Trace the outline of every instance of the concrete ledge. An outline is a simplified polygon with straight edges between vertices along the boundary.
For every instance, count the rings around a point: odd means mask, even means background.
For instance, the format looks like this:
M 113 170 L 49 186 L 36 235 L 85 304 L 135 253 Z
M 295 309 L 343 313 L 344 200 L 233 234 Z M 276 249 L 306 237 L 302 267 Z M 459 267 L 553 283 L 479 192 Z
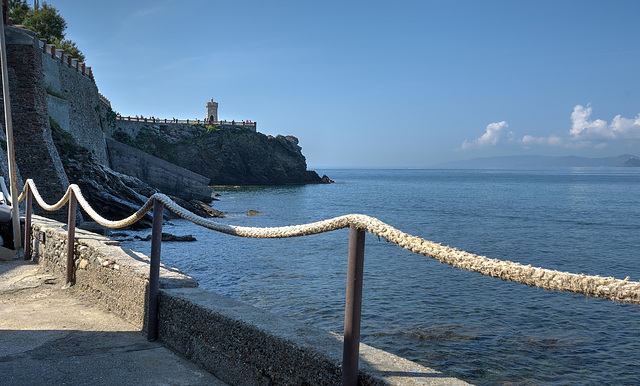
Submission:
M 118 242 L 97 234 L 76 228 L 76 245 L 74 259 L 75 269 L 75 285 L 70 289 L 90 296 L 113 312 L 141 329 L 144 328 L 145 323 L 149 266 L 149 258 L 143 254 L 120 247 Z M 41 265 L 55 274 L 64 277 L 66 270 L 67 242 L 67 232 L 65 224 L 39 216 L 33 216 L 31 241 L 33 259 Z M 161 265 L 160 276 L 160 288 L 189 287 L 196 287 L 198 284 L 196 280 L 173 269 Z
M 341 384 L 342 337 L 261 310 L 251 306 L 199 288 L 162 289 L 159 300 L 159 337 L 165 345 L 199 365 L 228 384 L 257 385 L 334 385 Z M 432 385 L 461 385 L 466 383 L 456 379 L 447 377 L 436 371 L 361 343 L 360 348 L 360 384 L 367 385 Z

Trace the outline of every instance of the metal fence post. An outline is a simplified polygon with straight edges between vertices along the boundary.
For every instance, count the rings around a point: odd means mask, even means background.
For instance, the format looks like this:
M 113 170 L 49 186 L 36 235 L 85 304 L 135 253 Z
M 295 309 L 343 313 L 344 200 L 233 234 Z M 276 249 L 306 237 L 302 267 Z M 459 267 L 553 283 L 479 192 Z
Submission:
M 159 275 L 161 247 L 162 235 L 162 225 L 164 204 L 155 198 L 153 210 L 152 237 L 150 263 L 148 309 L 148 323 L 147 340 L 152 341 L 157 340 L 157 331 L 158 319 L 157 315 L 158 307 Z
M 75 238 L 76 216 L 77 201 L 73 190 L 71 190 L 68 205 L 68 220 L 67 225 L 68 229 L 67 236 L 67 249 L 66 272 L 66 281 L 65 288 L 74 284 L 74 272 L 75 268 L 74 264 Z
M 362 297 L 365 231 L 358 229 L 354 224 L 350 224 L 350 232 L 348 254 L 348 264 L 344 331 L 344 346 L 343 350 L 342 381 L 342 385 L 354 386 L 358 384 L 358 373 L 361 313 Z
M 31 237 L 32 229 L 31 231 L 32 209 L 32 194 L 30 186 L 27 183 L 26 187 L 25 210 L 25 221 L 24 244 L 24 260 L 31 260 Z

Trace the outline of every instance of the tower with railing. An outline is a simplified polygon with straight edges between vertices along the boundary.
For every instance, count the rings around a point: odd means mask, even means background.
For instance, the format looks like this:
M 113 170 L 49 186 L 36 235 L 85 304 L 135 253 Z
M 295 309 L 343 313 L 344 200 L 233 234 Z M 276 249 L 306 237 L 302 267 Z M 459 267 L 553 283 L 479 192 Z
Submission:
M 218 103 L 213 101 L 213 98 L 211 98 L 211 101 L 207 102 L 206 106 L 207 108 L 207 119 L 211 122 L 218 122 Z

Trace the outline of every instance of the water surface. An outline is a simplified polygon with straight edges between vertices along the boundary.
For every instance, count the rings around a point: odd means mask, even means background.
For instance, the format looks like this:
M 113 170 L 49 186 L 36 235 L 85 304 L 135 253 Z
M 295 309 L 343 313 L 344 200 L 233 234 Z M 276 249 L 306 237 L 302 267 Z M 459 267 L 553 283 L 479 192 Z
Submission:
M 629 168 L 576 168 L 540 170 L 321 170 L 339 183 L 328 185 L 238 188 L 221 189 L 222 198 L 212 206 L 230 215 L 219 222 L 248 226 L 278 226 L 300 224 L 356 212 L 376 217 L 405 232 L 481 255 L 570 272 L 640 280 L 638 253 L 640 221 L 640 170 Z M 566 293 L 552 292 L 494 279 L 453 268 L 366 235 L 362 341 L 476 384 L 540 383 L 551 384 L 640 384 L 637 366 L 640 361 L 640 308 Z M 194 234 L 198 243 L 162 243 L 162 261 L 195 276 L 203 287 L 259 307 L 332 331 L 342 332 L 343 326 L 348 229 L 302 238 L 276 240 L 242 239 L 199 228 L 182 220 L 174 220 L 164 231 L 177 234 Z M 149 242 L 131 242 L 125 245 L 149 254 Z M 245 215 L 251 209 L 264 212 L 255 216 Z

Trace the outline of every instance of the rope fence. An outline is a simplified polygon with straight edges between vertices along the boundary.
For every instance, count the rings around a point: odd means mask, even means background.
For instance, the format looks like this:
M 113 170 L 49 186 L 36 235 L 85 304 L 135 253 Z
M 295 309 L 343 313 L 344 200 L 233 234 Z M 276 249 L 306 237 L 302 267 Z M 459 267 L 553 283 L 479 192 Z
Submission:
M 180 217 L 205 228 L 234 236 L 250 238 L 290 238 L 318 234 L 346 228 L 353 224 L 358 228 L 379 237 L 400 247 L 452 266 L 492 277 L 549 290 L 563 291 L 625 303 L 640 304 L 640 282 L 631 281 L 628 277 L 622 280 L 616 278 L 585 275 L 546 269 L 509 261 L 493 259 L 459 250 L 455 248 L 430 241 L 403 232 L 373 217 L 359 214 L 350 214 L 312 223 L 292 226 L 263 228 L 253 227 L 244 227 L 222 224 L 201 217 L 183 208 L 164 194 L 156 193 L 135 213 L 124 219 L 116 221 L 105 219 L 94 210 L 82 195 L 80 188 L 74 184 L 70 185 L 65 194 L 56 204 L 49 205 L 42 199 L 33 180 L 28 179 L 18 201 L 23 201 L 28 185 L 37 203 L 45 210 L 52 211 L 58 210 L 67 203 L 72 191 L 77 198 L 79 204 L 92 219 L 101 225 L 113 229 L 127 227 L 137 222 L 152 209 L 155 200 L 162 202 L 167 209 Z
M 46 211 L 56 211 L 69 202 L 69 215 L 68 240 L 74 240 L 75 208 L 76 201 L 92 219 L 101 225 L 113 229 L 126 227 L 135 223 L 153 209 L 153 223 L 151 255 L 148 339 L 153 340 L 157 335 L 156 316 L 162 222 L 162 213 L 165 207 L 176 215 L 193 223 L 211 230 L 235 236 L 249 238 L 290 238 L 318 234 L 350 227 L 349 264 L 347 295 L 347 308 L 345 312 L 345 344 L 343 363 L 343 384 L 353 384 L 357 383 L 360 313 L 362 282 L 362 260 L 364 256 L 364 233 L 368 232 L 400 247 L 449 265 L 487 276 L 549 290 L 562 291 L 624 303 L 640 304 L 640 282 L 632 281 L 628 277 L 623 280 L 614 278 L 563 272 L 480 256 L 427 240 L 403 232 L 375 218 L 359 214 L 350 214 L 312 223 L 291 226 L 259 228 L 221 224 L 199 216 L 183 208 L 164 194 L 156 193 L 135 213 L 122 220 L 108 220 L 99 215 L 84 198 L 79 186 L 71 184 L 64 195 L 57 203 L 50 205 L 43 200 L 33 180 L 28 179 L 17 202 L 27 198 L 29 218 L 31 197 Z M 67 258 L 67 285 L 72 285 L 73 276 L 73 243 L 69 242 L 69 254 Z M 30 258 L 30 241 L 30 226 L 25 226 L 25 258 Z M 4 195 L 11 201 L 4 186 Z M 25 222 L 30 225 L 30 218 Z

